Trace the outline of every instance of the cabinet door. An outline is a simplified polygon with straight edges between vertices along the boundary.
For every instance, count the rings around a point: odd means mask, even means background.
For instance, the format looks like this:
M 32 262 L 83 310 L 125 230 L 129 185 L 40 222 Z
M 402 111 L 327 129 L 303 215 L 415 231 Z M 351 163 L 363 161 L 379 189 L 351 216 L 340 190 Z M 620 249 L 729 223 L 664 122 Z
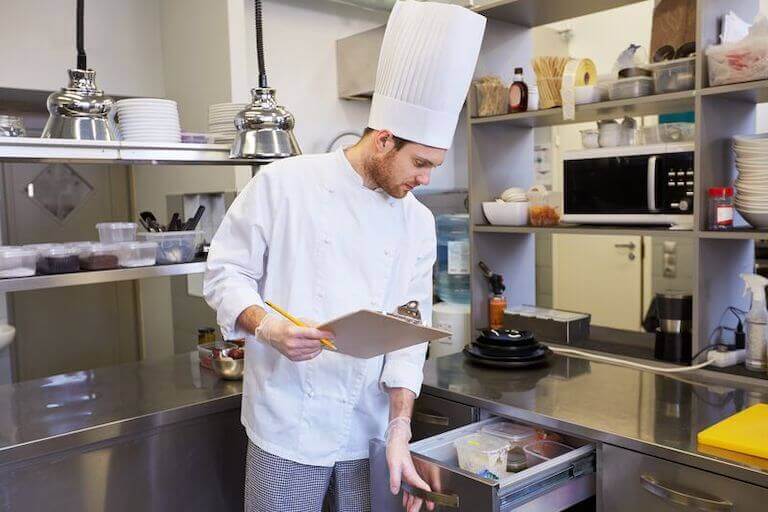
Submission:
M 473 423 L 478 419 L 477 409 L 473 407 L 423 393 L 416 401 L 412 421 L 413 442 L 429 437 L 460 427 Z
M 749 484 L 723 476 L 609 445 L 603 445 L 602 486 L 603 509 L 607 511 L 641 512 L 678 512 L 686 510 L 725 512 L 729 511 L 750 512 L 765 511 L 768 500 L 768 489 Z

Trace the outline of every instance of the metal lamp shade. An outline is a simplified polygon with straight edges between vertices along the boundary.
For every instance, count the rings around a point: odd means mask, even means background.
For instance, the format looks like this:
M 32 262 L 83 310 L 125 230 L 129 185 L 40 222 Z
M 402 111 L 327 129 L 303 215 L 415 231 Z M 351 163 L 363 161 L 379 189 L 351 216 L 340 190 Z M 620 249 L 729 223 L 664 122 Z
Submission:
M 83 140 L 113 141 L 117 139 L 110 115 L 114 105 L 113 99 L 105 94 L 95 85 L 95 71 L 88 69 L 70 69 L 69 74 L 69 85 L 57 92 L 52 93 L 47 100 L 47 107 L 50 114 L 41 138 L 57 138 Z
M 251 159 L 259 163 L 268 163 L 278 159 L 299 155 L 301 151 L 293 132 L 295 121 L 293 115 L 283 107 L 277 105 L 275 98 L 275 89 L 269 88 L 256 88 L 252 91 L 252 103 L 235 117 L 235 125 L 238 131 L 230 153 L 230 158 L 238 158 Z

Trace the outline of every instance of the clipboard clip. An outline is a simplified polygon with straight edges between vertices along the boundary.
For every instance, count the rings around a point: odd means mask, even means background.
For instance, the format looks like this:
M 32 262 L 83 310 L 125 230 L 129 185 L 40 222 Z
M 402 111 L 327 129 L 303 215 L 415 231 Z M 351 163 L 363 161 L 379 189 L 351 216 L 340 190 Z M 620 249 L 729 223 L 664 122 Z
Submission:
M 405 304 L 398 307 L 395 313 L 385 313 L 388 315 L 415 325 L 422 325 L 421 315 L 418 306 L 419 306 L 419 302 L 415 300 L 411 300 Z

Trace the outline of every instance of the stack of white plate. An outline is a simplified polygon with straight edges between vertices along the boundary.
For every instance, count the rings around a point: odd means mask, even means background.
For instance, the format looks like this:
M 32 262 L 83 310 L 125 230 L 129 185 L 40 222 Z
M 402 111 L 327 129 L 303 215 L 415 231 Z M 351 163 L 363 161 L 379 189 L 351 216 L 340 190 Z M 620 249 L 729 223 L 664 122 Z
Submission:
M 148 98 L 133 98 L 116 101 L 116 106 L 120 132 L 123 140 L 139 142 L 181 142 L 181 133 L 177 103 L 171 100 Z
M 213 136 L 215 143 L 233 143 L 236 133 L 236 129 L 234 124 L 234 120 L 237 114 L 242 110 L 246 108 L 247 104 L 241 103 L 221 103 L 219 104 L 213 104 L 209 106 L 208 121 L 208 133 Z
M 745 220 L 757 228 L 768 228 L 768 133 L 750 136 L 735 136 L 733 140 L 733 146 L 736 157 L 736 167 L 738 171 L 738 177 L 735 183 L 736 192 L 735 201 L 735 207 Z

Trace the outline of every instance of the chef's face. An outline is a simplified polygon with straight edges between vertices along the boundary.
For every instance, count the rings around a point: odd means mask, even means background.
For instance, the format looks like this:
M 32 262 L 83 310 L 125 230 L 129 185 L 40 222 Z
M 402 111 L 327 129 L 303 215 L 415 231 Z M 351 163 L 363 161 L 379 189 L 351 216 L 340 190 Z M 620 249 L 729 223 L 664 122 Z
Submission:
M 429 184 L 432 171 L 443 163 L 446 154 L 446 150 L 409 142 L 398 146 L 394 138 L 389 132 L 377 132 L 376 151 L 370 158 L 367 167 L 368 174 L 376 183 L 380 187 L 391 196 L 397 198 L 404 198 L 408 192 L 419 186 Z

